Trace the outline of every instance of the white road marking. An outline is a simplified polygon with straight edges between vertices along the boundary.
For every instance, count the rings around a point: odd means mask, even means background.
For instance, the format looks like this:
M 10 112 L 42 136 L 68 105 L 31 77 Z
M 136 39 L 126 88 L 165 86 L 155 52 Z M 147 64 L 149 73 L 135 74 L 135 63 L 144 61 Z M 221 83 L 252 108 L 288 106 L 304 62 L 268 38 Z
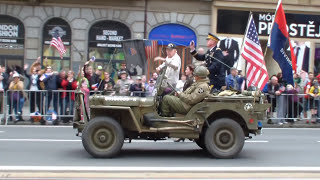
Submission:
M 319 142 L 320 144 L 320 141 L 316 141 Z
M 51 171 L 49 172 L 56 171 L 60 171 L 67 172 L 65 171 L 84 172 L 92 171 L 97 172 L 178 172 L 235 172 L 296 172 L 294 173 L 303 172 L 320 172 L 320 167 L 149 167 L 151 166 L 145 167 L 139 167 L 113 166 L 109 167 L 105 166 L 0 166 L 0 171 Z
M 47 125 L 49 126 L 41 125 L 0 125 L 0 127 L 7 128 L 73 128 L 73 126 L 72 125 L 68 126 L 51 126 Z
M 0 133 L 4 133 L 6 131 L 0 131 Z
M 8 141 L 23 142 L 79 142 L 82 140 L 72 140 L 68 139 L 70 140 L 64 139 L 0 139 L 0 141 Z
M 79 140 L 73 139 L 0 139 L 0 141 L 4 141 L 8 142 L 12 141 L 17 142 L 79 142 L 82 140 L 78 139 Z M 150 140 L 132 140 L 132 143 L 155 143 L 155 142 L 156 141 Z M 253 143 L 267 143 L 270 141 L 262 140 L 256 140 L 258 141 L 249 140 L 244 142 Z M 157 143 L 176 143 L 173 140 L 160 140 L 156 142 Z M 191 141 L 187 141 L 183 143 L 193 143 L 195 142 Z M 125 143 L 128 143 L 128 140 L 126 140 Z M 183 142 L 178 143 L 178 142 L 175 144 L 179 144 Z

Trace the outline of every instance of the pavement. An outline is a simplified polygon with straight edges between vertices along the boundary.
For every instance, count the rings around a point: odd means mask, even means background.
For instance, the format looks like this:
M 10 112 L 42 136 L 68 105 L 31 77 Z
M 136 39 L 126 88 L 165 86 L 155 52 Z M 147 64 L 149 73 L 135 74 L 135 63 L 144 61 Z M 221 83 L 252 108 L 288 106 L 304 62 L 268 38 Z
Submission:
M 17 179 L 22 178 L 47 179 L 54 178 L 71 179 L 88 178 L 92 179 L 109 178 L 129 178 L 168 179 L 173 178 L 196 179 L 215 178 L 224 179 L 233 178 L 237 179 L 256 178 L 276 179 L 308 178 L 320 179 L 320 163 L 319 159 L 320 141 L 320 128 L 269 128 L 263 129 L 263 134 L 246 141 L 244 148 L 237 158 L 228 160 L 211 158 L 192 141 L 176 143 L 172 139 L 157 141 L 133 140 L 131 144 L 126 141 L 120 155 L 111 159 L 94 159 L 83 148 L 80 137 L 75 137 L 76 131 L 69 126 L 40 126 L 16 125 L 14 126 L 0 126 L 0 179 Z

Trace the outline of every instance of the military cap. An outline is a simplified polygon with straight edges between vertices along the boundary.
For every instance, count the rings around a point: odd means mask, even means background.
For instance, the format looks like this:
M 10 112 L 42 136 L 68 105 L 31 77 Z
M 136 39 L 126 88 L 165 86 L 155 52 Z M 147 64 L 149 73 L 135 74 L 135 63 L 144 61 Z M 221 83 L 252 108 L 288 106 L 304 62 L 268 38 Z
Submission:
M 215 41 L 220 41 L 220 39 L 216 36 L 210 33 L 208 33 L 208 35 L 206 39 L 207 40 L 211 39 Z
M 171 43 L 167 45 L 169 46 L 166 47 L 166 49 L 177 49 L 177 46 L 175 44 Z
M 208 76 L 209 72 L 207 68 L 203 66 L 197 66 L 195 69 L 193 74 L 195 75 L 193 76 L 199 76 L 201 78 L 206 78 Z

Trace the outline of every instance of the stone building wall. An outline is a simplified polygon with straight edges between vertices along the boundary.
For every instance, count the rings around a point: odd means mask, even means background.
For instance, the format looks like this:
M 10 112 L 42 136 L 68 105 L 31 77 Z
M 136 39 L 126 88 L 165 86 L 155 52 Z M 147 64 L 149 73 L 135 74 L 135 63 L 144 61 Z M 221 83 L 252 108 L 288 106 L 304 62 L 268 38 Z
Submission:
M 72 62 L 81 61 L 80 52 L 85 57 L 87 57 L 88 40 L 88 33 L 91 26 L 95 23 L 102 20 L 112 20 L 121 22 L 128 26 L 132 32 L 131 36 L 132 38 L 141 39 L 144 37 L 144 11 L 140 8 L 99 6 L 87 8 L 79 5 L 72 6 L 63 4 L 59 6 L 58 5 L 50 4 L 36 6 L 32 6 L 21 4 L 6 4 L 0 2 L 0 14 L 12 16 L 20 20 L 25 25 L 25 61 L 29 62 L 37 58 L 42 52 L 42 37 L 44 24 L 50 19 L 56 17 L 62 18 L 69 23 L 72 33 L 72 43 L 75 47 L 72 47 L 71 58 Z M 199 46 L 205 46 L 205 36 L 210 31 L 211 15 L 210 11 L 204 11 L 208 14 L 202 14 L 195 12 L 180 12 L 172 10 L 171 12 L 162 12 L 158 9 L 147 13 L 147 35 L 153 28 L 162 24 L 171 23 L 175 23 L 184 25 L 194 30 L 197 36 Z

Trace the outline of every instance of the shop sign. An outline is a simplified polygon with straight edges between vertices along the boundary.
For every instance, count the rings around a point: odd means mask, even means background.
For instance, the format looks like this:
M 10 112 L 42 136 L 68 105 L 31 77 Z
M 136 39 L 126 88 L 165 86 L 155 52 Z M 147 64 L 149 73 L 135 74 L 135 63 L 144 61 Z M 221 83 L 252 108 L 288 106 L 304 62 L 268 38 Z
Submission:
M 320 38 L 320 16 L 317 15 L 299 14 L 286 13 L 287 27 L 289 31 L 289 36 L 297 38 Z M 223 10 L 218 10 L 218 23 L 217 32 L 227 34 L 244 34 L 247 24 L 247 20 L 249 16 L 250 11 Z M 257 27 L 258 34 L 264 36 L 269 36 L 272 28 L 272 23 L 275 16 L 274 13 L 268 12 L 252 12 Z

